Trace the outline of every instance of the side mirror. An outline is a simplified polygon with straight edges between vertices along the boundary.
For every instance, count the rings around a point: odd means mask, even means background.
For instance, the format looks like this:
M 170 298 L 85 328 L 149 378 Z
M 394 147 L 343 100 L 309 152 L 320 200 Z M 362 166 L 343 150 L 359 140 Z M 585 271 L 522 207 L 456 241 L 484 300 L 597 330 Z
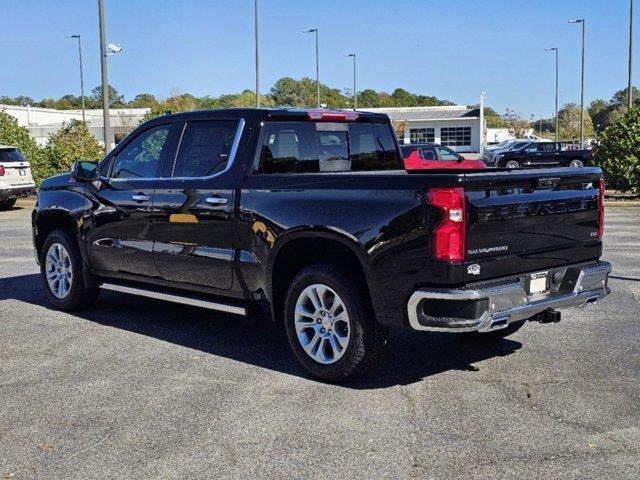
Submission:
M 85 181 L 89 182 L 93 181 L 98 180 L 99 176 L 98 165 L 95 163 L 87 161 L 75 161 L 71 167 L 71 174 L 73 178 L 79 181 Z

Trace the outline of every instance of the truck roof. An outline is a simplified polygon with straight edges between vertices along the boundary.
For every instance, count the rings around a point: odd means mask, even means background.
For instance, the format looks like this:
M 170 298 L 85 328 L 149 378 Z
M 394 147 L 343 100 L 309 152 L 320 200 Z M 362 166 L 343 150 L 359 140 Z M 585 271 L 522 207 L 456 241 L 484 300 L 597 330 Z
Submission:
M 170 119 L 191 119 L 203 117 L 252 117 L 262 120 L 298 121 L 319 120 L 324 116 L 324 121 L 350 121 L 370 123 L 390 123 L 389 117 L 385 114 L 360 111 L 332 109 L 275 108 L 227 108 L 225 109 L 201 110 L 164 115 L 151 120 Z M 314 116 L 319 118 L 312 118 Z

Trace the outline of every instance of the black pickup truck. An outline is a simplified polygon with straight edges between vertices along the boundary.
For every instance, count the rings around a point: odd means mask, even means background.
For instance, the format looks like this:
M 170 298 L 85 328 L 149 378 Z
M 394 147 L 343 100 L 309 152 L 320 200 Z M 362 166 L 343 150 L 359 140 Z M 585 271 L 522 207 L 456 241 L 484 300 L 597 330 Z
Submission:
M 607 295 L 610 264 L 600 261 L 604 220 L 602 174 L 598 168 L 527 170 L 432 170 L 427 173 L 406 173 L 388 117 L 381 114 L 318 110 L 270 109 L 230 109 L 163 116 L 141 125 L 98 164 L 76 161 L 70 173 L 50 178 L 42 184 L 32 219 L 34 244 L 46 296 L 52 305 L 64 311 L 90 307 L 102 288 L 242 315 L 264 312 L 284 325 L 295 356 L 311 374 L 329 381 L 341 381 L 361 375 L 374 365 L 386 345 L 389 326 L 423 331 L 462 332 L 487 340 L 512 334 L 527 320 L 558 321 L 558 308 L 587 305 Z
M 562 143 L 550 142 L 542 142 L 536 141 L 523 146 L 515 150 L 509 150 L 497 154 L 493 160 L 493 166 L 504 168 L 517 168 L 582 167 L 589 165 L 592 157 L 592 150 L 572 150 L 564 149 Z

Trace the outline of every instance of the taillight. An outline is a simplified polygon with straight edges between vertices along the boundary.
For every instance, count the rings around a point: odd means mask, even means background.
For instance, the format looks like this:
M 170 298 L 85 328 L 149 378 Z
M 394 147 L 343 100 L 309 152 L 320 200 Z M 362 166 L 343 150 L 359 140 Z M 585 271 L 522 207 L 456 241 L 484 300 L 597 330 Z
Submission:
M 436 259 L 451 262 L 458 262 L 464 260 L 465 254 L 465 238 L 466 232 L 465 209 L 465 197 L 463 188 L 435 188 L 429 190 L 429 203 L 434 206 L 438 207 L 442 212 L 443 220 L 434 230 L 433 238 L 434 240 L 434 255 Z
M 354 121 L 358 119 L 360 113 L 353 111 L 335 111 L 315 110 L 311 110 L 307 112 L 308 117 L 310 120 L 321 121 L 339 122 L 342 121 Z
M 0 166 L 0 176 L 4 176 L 5 174 L 5 168 L 2 166 Z
M 604 216 L 605 214 L 604 209 L 605 187 L 605 182 L 604 178 L 599 178 L 599 186 L 598 221 L 598 239 L 602 239 L 604 232 L 604 223 L 605 219 Z

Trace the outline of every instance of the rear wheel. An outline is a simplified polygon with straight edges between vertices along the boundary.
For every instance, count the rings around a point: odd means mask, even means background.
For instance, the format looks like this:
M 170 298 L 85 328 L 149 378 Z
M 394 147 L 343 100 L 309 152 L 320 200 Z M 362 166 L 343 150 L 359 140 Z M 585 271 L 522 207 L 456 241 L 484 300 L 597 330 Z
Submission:
M 514 160 L 510 160 L 505 163 L 505 167 L 507 168 L 514 169 L 520 168 L 520 165 L 518 161 Z
M 570 161 L 569 167 L 578 168 L 585 166 L 581 159 L 574 159 Z
M 15 197 L 14 199 L 10 199 L 0 202 L 0 210 L 7 210 L 11 208 L 15 205 L 16 201 Z
M 56 308 L 69 311 L 85 308 L 91 305 L 99 295 L 99 288 L 95 285 L 87 285 L 84 278 L 82 269 L 83 265 L 78 246 L 75 240 L 64 230 L 54 230 L 47 237 L 43 245 L 40 257 L 41 277 L 45 293 L 50 303 Z
M 486 340 L 493 341 L 502 339 L 507 337 L 513 334 L 523 327 L 526 321 L 520 321 L 518 322 L 514 322 L 510 324 L 506 327 L 501 329 L 495 330 L 488 332 L 479 332 L 475 331 L 466 333 L 470 336 L 479 340 Z
M 376 363 L 382 354 L 388 338 L 388 329 L 377 323 L 366 295 L 359 287 L 359 282 L 344 271 L 332 266 L 317 264 L 303 269 L 293 280 L 287 293 L 285 305 L 285 325 L 289 342 L 297 359 L 308 372 L 321 379 L 333 382 L 352 380 L 368 372 Z

